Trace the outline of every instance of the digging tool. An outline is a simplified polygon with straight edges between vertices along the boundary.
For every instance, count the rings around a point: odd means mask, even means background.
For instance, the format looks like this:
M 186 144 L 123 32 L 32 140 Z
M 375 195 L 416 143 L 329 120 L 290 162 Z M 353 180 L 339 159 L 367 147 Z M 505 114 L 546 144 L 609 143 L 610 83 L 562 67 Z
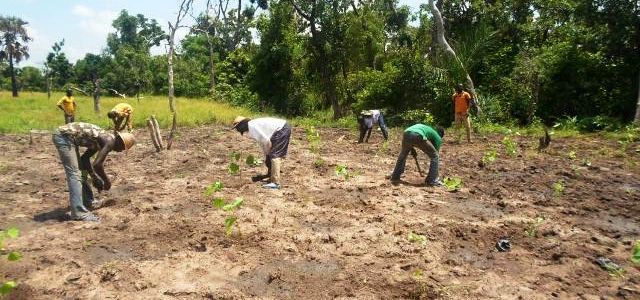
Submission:
M 413 157 L 420 175 L 424 175 L 423 171 L 421 169 L 419 162 L 417 158 L 417 151 L 416 153 L 415 149 L 411 149 L 411 154 Z

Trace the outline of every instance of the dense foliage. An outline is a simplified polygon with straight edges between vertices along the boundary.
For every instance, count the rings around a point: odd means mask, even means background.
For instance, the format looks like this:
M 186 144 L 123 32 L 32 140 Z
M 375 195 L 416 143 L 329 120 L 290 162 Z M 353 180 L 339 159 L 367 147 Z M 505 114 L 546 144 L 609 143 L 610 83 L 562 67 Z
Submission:
M 397 0 L 274 0 L 244 3 L 244 8 L 221 11 L 221 7 L 211 7 L 196 15 L 195 25 L 181 42 L 175 63 L 175 89 L 178 96 L 211 97 L 258 110 L 266 110 L 289 116 L 309 115 L 318 110 L 330 109 L 336 118 L 366 108 L 385 109 L 391 124 L 408 123 L 427 118 L 446 125 L 453 121 L 451 96 L 455 83 L 464 82 L 465 73 L 469 73 L 475 84 L 477 97 L 483 109 L 480 121 L 528 124 L 535 121 L 554 122 L 571 117 L 585 120 L 585 128 L 598 128 L 599 123 L 627 122 L 633 119 L 640 78 L 640 11 L 636 0 L 510 0 L 506 1 L 470 0 L 436 1 L 445 19 L 446 36 L 462 63 L 462 67 L 451 62 L 434 40 L 433 18 L 426 2 L 417 12 L 398 4 Z M 47 75 L 51 77 L 55 89 L 69 84 L 88 88 L 99 77 L 103 86 L 131 95 L 139 92 L 159 94 L 167 93 L 167 56 L 151 56 L 149 48 L 163 44 L 166 35 L 155 20 L 123 11 L 113 23 L 115 32 L 108 37 L 106 50 L 100 54 L 89 54 L 71 66 L 63 54 L 63 42 L 56 44 L 47 60 L 47 72 L 40 75 L 37 69 L 26 67 L 16 72 L 23 90 L 41 90 L 45 88 Z M 9 88 L 7 61 L 0 63 L 0 83 L 2 88 Z

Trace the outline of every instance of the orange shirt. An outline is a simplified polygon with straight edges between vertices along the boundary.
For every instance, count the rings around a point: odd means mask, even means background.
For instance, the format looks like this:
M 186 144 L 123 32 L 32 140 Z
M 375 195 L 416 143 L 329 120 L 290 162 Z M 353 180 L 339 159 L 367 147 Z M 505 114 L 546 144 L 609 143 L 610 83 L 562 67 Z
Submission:
M 471 99 L 471 97 L 469 93 L 464 91 L 460 93 L 454 93 L 453 95 L 453 99 L 454 103 L 455 113 L 467 113 L 469 108 L 469 103 Z

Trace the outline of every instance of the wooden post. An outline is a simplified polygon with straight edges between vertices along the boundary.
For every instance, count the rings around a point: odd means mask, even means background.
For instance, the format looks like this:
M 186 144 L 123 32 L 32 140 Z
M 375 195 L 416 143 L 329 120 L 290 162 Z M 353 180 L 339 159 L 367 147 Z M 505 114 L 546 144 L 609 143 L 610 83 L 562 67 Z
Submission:
M 159 145 L 161 150 L 164 149 L 164 145 L 160 131 L 159 124 L 157 120 L 153 114 L 151 117 L 153 128 L 154 126 L 154 134 L 156 135 L 156 139 Z
M 156 152 L 160 152 L 161 150 L 161 148 L 158 142 L 156 137 L 156 133 L 154 129 L 153 122 L 151 119 L 147 119 L 147 124 L 150 134 L 151 139 L 153 144 L 156 149 Z

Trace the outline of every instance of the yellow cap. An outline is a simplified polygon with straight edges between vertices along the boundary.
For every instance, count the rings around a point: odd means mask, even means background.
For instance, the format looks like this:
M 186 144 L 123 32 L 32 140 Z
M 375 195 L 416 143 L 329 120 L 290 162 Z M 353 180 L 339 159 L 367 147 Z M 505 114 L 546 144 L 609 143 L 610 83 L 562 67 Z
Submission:
M 237 128 L 236 127 L 238 124 L 248 118 L 244 117 L 245 116 L 238 116 L 234 119 L 233 124 L 233 128 Z
M 130 133 L 126 133 L 118 132 L 118 135 L 123 142 L 124 146 L 124 150 L 127 150 L 131 148 L 135 143 L 135 139 L 134 135 Z

